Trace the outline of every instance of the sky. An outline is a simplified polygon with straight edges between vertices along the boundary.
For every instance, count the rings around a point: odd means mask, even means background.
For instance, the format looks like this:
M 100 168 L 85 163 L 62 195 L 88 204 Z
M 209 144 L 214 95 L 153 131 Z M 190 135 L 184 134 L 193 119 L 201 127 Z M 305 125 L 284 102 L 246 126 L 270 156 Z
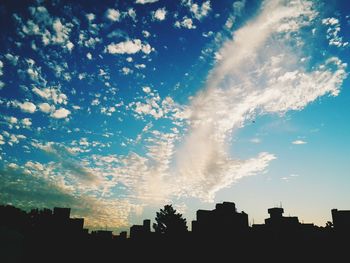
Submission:
M 350 121 L 349 117 L 350 97 L 348 74 L 350 39 L 350 5 L 345 1 L 269 0 L 263 1 L 241 0 L 180 0 L 174 1 L 154 0 L 106 1 L 16 1 L 0 2 L 0 204 L 11 204 L 26 210 L 33 208 L 72 207 L 72 216 L 85 218 L 85 227 L 124 230 L 148 217 L 154 221 L 155 213 L 166 204 L 171 204 L 187 218 L 188 226 L 195 217 L 197 209 L 214 209 L 217 202 L 234 201 L 238 210 L 248 212 L 250 224 L 263 222 L 269 207 L 284 206 L 285 215 L 298 216 L 300 221 L 324 226 L 331 218 L 331 208 L 350 209 Z

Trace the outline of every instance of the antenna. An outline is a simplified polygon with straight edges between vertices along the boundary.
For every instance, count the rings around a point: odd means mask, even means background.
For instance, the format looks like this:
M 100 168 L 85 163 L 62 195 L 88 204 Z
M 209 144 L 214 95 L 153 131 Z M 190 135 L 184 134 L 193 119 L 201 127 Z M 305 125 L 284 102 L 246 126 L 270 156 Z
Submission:
M 280 200 L 280 208 L 282 208 L 282 202 Z

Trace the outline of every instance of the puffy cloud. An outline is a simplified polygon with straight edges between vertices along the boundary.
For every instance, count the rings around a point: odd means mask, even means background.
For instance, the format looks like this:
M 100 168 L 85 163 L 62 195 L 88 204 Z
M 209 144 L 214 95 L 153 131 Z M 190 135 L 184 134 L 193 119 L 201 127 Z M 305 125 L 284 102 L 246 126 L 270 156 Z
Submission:
M 71 51 L 74 45 L 69 39 L 70 33 L 73 27 L 72 23 L 63 24 L 59 18 L 55 18 L 50 15 L 45 7 L 41 6 L 37 7 L 30 7 L 31 18 L 22 26 L 22 30 L 24 34 L 31 35 L 36 35 L 41 36 L 41 39 L 44 45 L 48 45 L 50 44 L 55 45 L 59 45 Z
M 145 38 L 151 37 L 149 36 L 151 35 L 148 31 L 144 30 L 143 30 L 142 33 Z
M 62 93 L 58 87 L 53 87 L 41 89 L 34 87 L 32 90 L 34 93 L 44 99 L 53 101 L 55 105 L 56 104 L 67 104 L 67 96 L 63 93 Z
M 120 19 L 121 14 L 120 14 L 119 10 L 114 9 L 112 8 L 111 8 L 107 10 L 106 13 L 106 17 L 110 20 L 114 22 L 119 21 Z
M 5 55 L 6 59 L 9 60 L 10 63 L 14 66 L 16 66 L 18 62 L 19 56 L 16 56 L 9 53 L 8 53 L 6 54 Z
M 135 9 L 131 8 L 129 8 L 127 12 L 128 15 L 135 21 L 136 21 L 136 17 L 137 15 Z
M 58 17 L 53 23 L 52 27 L 53 27 L 55 33 L 56 34 L 51 37 L 51 42 L 54 44 L 60 44 L 67 43 L 69 39 L 69 34 L 73 25 L 69 23 L 65 25 L 63 24 L 62 23 Z
M 165 20 L 165 19 L 167 12 L 165 8 L 160 8 L 156 10 L 153 14 L 153 19 L 159 20 L 160 21 Z
M 21 120 L 22 125 L 24 125 L 26 127 L 30 127 L 32 124 L 32 122 L 30 118 L 25 118 Z
M 34 113 L 36 110 L 36 105 L 31 102 L 25 102 L 21 103 L 17 101 L 15 101 L 11 103 L 13 104 L 13 105 L 20 108 L 23 112 L 32 113 Z
M 86 56 L 90 61 L 92 59 L 92 55 L 89 51 L 86 55 Z
M 136 0 L 135 3 L 138 4 L 146 4 L 158 2 L 160 0 Z
M 181 28 L 181 27 L 189 29 L 195 29 L 196 27 L 193 23 L 192 19 L 190 18 L 184 17 L 182 21 L 181 22 L 177 21 L 176 21 L 174 25 L 175 25 L 175 27 Z
M 64 108 L 60 108 L 56 110 L 51 114 L 51 117 L 58 119 L 64 118 L 68 117 L 68 116 L 71 112 L 68 110 Z
M 292 144 L 299 145 L 307 144 L 307 142 L 303 140 L 296 140 L 292 142 Z
M 122 70 L 121 70 L 124 75 L 127 75 L 132 73 L 133 72 L 130 68 L 126 67 L 123 67 Z
M 190 9 L 191 12 L 195 18 L 199 20 L 207 16 L 208 14 L 211 10 L 211 5 L 209 0 L 202 3 L 202 5 L 196 4 L 198 3 L 193 3 L 192 0 L 188 0 L 186 4 Z
M 133 54 L 137 53 L 141 51 L 145 53 L 145 54 L 149 54 L 152 50 L 151 46 L 147 43 L 148 44 L 143 44 L 140 39 L 136 39 L 132 40 L 129 40 L 115 44 L 113 43 L 109 44 L 106 48 L 106 51 L 111 54 Z
M 96 18 L 95 14 L 91 13 L 87 13 L 89 14 L 86 14 L 86 17 L 90 23 L 92 21 Z
M 322 24 L 329 26 L 329 27 L 327 30 L 327 38 L 329 41 L 329 45 L 337 46 L 338 47 L 342 47 L 349 46 L 349 42 L 344 42 L 342 37 L 339 36 L 340 31 L 341 29 L 340 25 L 340 21 L 337 18 L 332 17 L 328 18 L 322 19 Z
M 42 103 L 38 105 L 40 111 L 44 112 L 45 113 L 49 113 L 54 110 L 54 107 L 47 103 Z
M 15 124 L 19 121 L 18 120 L 16 117 L 10 116 L 12 117 L 5 117 L 7 121 L 11 124 Z
M 142 90 L 146 93 L 150 93 L 151 92 L 151 88 L 147 86 L 143 87 Z

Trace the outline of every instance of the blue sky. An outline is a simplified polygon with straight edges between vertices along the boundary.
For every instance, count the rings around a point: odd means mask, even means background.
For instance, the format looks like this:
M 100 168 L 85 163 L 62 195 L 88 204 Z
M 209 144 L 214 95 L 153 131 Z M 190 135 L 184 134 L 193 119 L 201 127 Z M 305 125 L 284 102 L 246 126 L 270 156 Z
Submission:
M 350 132 L 349 115 L 350 96 L 348 75 L 350 7 L 343 1 L 250 1 L 186 0 L 178 1 L 146 0 L 124 1 L 100 1 L 98 5 L 92 1 L 5 1 L 0 4 L 0 22 L 2 30 L 0 38 L 0 119 L 0 201 L 26 209 L 37 207 L 70 206 L 74 216 L 86 217 L 86 226 L 93 228 L 125 229 L 145 218 L 153 219 L 157 209 L 170 202 L 191 221 L 197 209 L 213 209 L 215 202 L 234 201 L 238 209 L 248 213 L 250 222 L 261 223 L 267 216 L 267 208 L 282 204 L 287 214 L 299 216 L 301 220 L 322 225 L 330 218 L 330 208 L 349 209 Z

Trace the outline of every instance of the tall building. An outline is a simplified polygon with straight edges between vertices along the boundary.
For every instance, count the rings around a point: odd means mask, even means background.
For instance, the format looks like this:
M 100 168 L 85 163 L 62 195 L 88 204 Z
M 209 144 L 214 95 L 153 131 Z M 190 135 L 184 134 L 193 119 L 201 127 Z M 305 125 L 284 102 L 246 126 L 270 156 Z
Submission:
M 331 210 L 333 225 L 335 230 L 338 231 L 350 233 L 350 210 L 343 210 L 333 209 Z
M 134 225 L 130 227 L 130 238 L 135 239 L 137 239 L 149 237 L 151 231 L 150 227 L 151 221 L 148 219 L 147 219 L 143 221 L 143 225 Z
M 231 202 L 225 202 L 217 204 L 215 210 L 198 210 L 196 215 L 198 219 L 192 222 L 192 231 L 194 234 L 211 235 L 219 235 L 217 236 L 237 234 L 247 231 L 249 227 L 248 222 L 248 216 L 245 212 L 238 213 L 235 206 L 235 203 Z

